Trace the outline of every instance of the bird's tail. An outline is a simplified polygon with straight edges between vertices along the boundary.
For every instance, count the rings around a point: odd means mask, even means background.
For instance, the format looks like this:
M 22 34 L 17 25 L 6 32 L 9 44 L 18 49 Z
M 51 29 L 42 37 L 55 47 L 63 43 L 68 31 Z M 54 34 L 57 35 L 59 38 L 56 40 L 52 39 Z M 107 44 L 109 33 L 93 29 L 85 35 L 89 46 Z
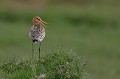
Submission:
M 38 42 L 39 41 L 35 39 L 31 41 L 33 42 L 34 43 Z

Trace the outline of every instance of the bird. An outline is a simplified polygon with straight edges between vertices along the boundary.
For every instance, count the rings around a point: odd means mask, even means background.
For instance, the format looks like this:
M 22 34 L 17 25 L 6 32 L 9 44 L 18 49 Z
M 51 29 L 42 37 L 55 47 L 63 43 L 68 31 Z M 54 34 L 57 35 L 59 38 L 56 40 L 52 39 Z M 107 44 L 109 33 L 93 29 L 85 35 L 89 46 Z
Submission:
M 40 62 L 40 57 L 41 47 L 41 43 L 45 37 L 45 31 L 46 25 L 44 24 L 49 24 L 44 21 L 38 16 L 34 16 L 32 21 L 33 23 L 32 27 L 30 28 L 29 35 L 30 39 L 31 37 L 32 45 L 32 60 L 34 60 L 34 43 L 39 43 L 39 60 Z

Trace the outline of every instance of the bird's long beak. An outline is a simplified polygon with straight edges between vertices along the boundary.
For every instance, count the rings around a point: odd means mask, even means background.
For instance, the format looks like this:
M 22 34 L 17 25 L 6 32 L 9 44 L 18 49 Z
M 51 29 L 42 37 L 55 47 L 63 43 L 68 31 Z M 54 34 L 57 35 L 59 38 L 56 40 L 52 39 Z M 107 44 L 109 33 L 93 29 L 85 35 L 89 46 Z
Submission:
M 44 24 L 49 24 L 45 22 L 46 21 L 40 20 L 42 24 L 46 29 L 48 27 Z
M 48 23 L 42 20 L 40 20 L 42 23 L 47 24 L 48 24 Z

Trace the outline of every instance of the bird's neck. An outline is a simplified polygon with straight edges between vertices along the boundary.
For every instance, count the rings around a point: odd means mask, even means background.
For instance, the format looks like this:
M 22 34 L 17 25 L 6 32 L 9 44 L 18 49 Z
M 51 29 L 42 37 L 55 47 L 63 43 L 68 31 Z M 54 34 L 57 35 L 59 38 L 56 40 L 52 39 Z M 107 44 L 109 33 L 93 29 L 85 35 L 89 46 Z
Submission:
M 42 26 L 44 26 L 41 22 L 37 21 L 35 21 L 34 20 L 33 25 L 35 25 L 45 28 Z
M 33 24 L 33 26 L 39 28 L 44 29 L 44 26 L 40 24 Z

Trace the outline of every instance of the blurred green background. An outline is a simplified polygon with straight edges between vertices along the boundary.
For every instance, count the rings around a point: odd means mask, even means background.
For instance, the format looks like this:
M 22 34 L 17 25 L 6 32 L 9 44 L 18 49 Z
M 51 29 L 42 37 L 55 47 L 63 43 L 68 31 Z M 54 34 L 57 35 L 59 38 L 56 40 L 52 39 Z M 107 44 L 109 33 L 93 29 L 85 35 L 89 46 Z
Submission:
M 87 66 L 87 70 L 86 75 L 84 79 L 120 79 L 120 25 L 120 1 L 118 0 L 0 0 L 0 63 L 7 61 L 13 58 L 21 58 L 25 57 L 30 58 L 31 56 L 31 41 L 29 38 L 28 34 L 29 30 L 32 25 L 32 18 L 37 15 L 38 15 L 45 21 L 49 23 L 48 25 L 48 29 L 46 29 L 46 37 L 43 42 L 42 45 L 42 53 L 47 52 L 51 50 L 63 49 L 72 50 L 73 52 L 77 52 L 78 55 L 82 57 L 90 59 L 89 60 L 89 62 Z M 36 47 L 38 46 L 36 43 Z

